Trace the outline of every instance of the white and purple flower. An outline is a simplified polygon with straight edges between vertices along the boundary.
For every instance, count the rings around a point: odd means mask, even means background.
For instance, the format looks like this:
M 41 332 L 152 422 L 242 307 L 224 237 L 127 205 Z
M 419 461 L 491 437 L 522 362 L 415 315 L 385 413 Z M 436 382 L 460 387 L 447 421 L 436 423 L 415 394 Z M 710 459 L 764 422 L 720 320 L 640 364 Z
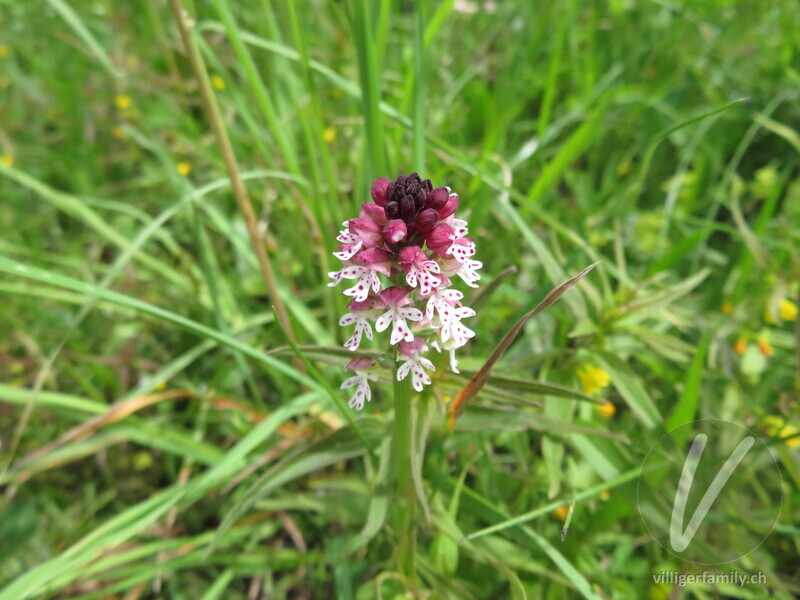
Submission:
M 417 338 L 413 343 L 405 343 L 399 347 L 399 354 L 398 359 L 403 361 L 397 371 L 397 377 L 398 381 L 404 380 L 410 372 L 412 376 L 412 385 L 417 392 L 421 392 L 425 385 L 430 385 L 431 380 L 426 370 L 432 371 L 436 369 L 430 360 L 422 356 L 427 348 L 421 339 Z
M 363 203 L 358 217 L 345 222 L 338 237 L 339 251 L 332 254 L 342 262 L 342 269 L 329 273 L 331 288 L 344 280 L 356 280 L 355 284 L 343 291 L 351 299 L 347 311 L 339 320 L 340 326 L 355 326 L 351 337 L 343 344 L 352 351 L 357 350 L 364 339 L 373 340 L 373 329 L 381 334 L 392 326 L 389 343 L 397 348 L 397 381 L 404 380 L 410 373 L 413 388 L 420 393 L 431 381 L 430 372 L 435 370 L 433 363 L 425 356 L 429 346 L 449 352 L 451 369 L 458 373 L 455 351 L 476 334 L 460 321 L 475 315 L 475 311 L 462 305 L 463 293 L 453 288 L 451 279 L 457 276 L 471 287 L 476 287 L 482 262 L 473 259 L 476 252 L 474 240 L 468 237 L 467 222 L 454 216 L 459 204 L 459 196 L 446 187 L 433 188 L 430 181 L 413 174 L 400 176 L 394 181 L 384 178 L 375 179 L 371 187 L 372 202 Z M 377 362 L 370 358 L 356 358 L 345 367 L 356 372 L 342 384 L 342 389 L 357 388 L 349 405 L 359 411 L 371 397 L 369 382 L 376 380 Z
M 378 366 L 375 360 L 368 358 L 357 358 L 352 360 L 346 365 L 345 370 L 351 370 L 355 371 L 355 375 L 350 377 L 343 382 L 340 389 L 348 389 L 356 386 L 356 391 L 347 405 L 357 410 L 362 410 L 365 402 L 371 401 L 371 390 L 368 382 L 377 380 L 377 376 L 374 370 Z
M 386 310 L 375 322 L 375 329 L 379 332 L 386 330 L 391 322 L 393 327 L 390 342 L 393 346 L 401 341 L 410 342 L 414 341 L 414 336 L 407 321 L 422 321 L 423 313 L 417 308 L 405 306 L 412 302 L 407 291 L 399 287 L 391 287 L 380 293 L 380 300 Z

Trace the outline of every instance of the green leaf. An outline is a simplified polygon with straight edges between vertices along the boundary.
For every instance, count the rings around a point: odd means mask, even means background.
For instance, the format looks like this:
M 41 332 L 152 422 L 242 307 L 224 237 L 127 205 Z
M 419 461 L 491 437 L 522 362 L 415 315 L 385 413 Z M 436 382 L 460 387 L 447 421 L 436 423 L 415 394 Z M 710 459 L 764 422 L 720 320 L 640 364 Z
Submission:
M 338 552 L 336 556 L 347 556 L 366 545 L 383 529 L 387 516 L 389 504 L 389 468 L 392 462 L 391 450 L 392 438 L 388 435 L 382 443 L 380 449 L 380 462 L 365 523 L 361 531 L 350 539 L 343 549 Z
M 553 304 L 568 290 L 587 275 L 598 264 L 596 263 L 585 268 L 577 275 L 559 285 L 548 293 L 533 309 L 522 316 L 506 334 L 483 365 L 478 373 L 474 375 L 449 406 L 449 426 L 452 431 L 456 418 L 463 409 L 466 402 L 480 391 L 486 383 L 494 365 L 514 341 L 528 320 Z
M 30 569 L 0 590 L 0 600 L 23 600 L 40 595 L 54 579 L 58 578 L 63 587 L 78 577 L 78 569 L 92 561 L 109 548 L 119 546 L 158 520 L 180 501 L 184 499 L 191 503 L 197 501 L 212 489 L 222 485 L 232 478 L 244 465 L 245 458 L 275 432 L 279 426 L 291 418 L 306 411 L 309 404 L 316 399 L 316 395 L 304 395 L 279 408 L 228 451 L 215 467 L 192 479 L 184 485 L 177 484 L 151 495 L 148 499 L 129 508 L 107 521 L 60 554 Z
M 706 357 L 709 346 L 714 333 L 714 329 L 709 329 L 705 334 L 698 345 L 697 350 L 687 376 L 684 390 L 667 422 L 667 429 L 671 430 L 683 424 L 694 420 L 696 415 Z
M 325 390 L 314 381 L 291 367 L 232 337 L 187 318 L 153 305 L 131 297 L 46 270 L 24 264 L 4 256 L 0 256 L 0 271 L 10 274 L 72 290 L 101 300 L 121 305 L 158 318 L 185 329 L 201 337 L 210 339 L 239 352 L 261 364 L 285 375 L 318 391 Z
M 234 523 L 259 499 L 281 486 L 303 475 L 320 470 L 332 464 L 359 456 L 365 452 L 363 442 L 353 435 L 353 430 L 339 430 L 324 440 L 300 451 L 272 468 L 249 487 L 225 516 L 213 541 L 206 550 L 206 556 L 211 554 Z
M 50 5 L 64 20 L 69 26 L 87 46 L 93 55 L 109 74 L 116 78 L 120 78 L 121 76 L 108 55 L 74 10 L 63 0 L 46 0 Z

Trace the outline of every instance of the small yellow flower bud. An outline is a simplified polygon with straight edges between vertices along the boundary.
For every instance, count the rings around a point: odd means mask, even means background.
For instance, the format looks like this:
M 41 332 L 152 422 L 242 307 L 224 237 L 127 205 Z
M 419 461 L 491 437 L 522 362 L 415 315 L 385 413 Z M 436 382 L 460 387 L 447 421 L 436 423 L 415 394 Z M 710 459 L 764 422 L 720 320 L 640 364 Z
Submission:
M 123 95 L 119 95 L 115 97 L 115 104 L 118 109 L 122 111 L 129 109 L 132 105 L 132 101 L 130 97 Z
M 782 299 L 779 305 L 779 312 L 780 318 L 784 321 L 793 321 L 797 318 L 798 314 L 798 309 L 797 305 L 793 302 L 787 299 Z
M 770 415 L 765 417 L 763 421 L 762 426 L 765 432 L 769 435 L 773 436 L 777 434 L 784 427 L 785 423 L 783 418 L 779 416 L 774 415 Z
M 732 304 L 729 300 L 725 300 L 722 304 L 721 308 L 721 312 L 724 314 L 729 314 L 732 312 L 733 308 Z
M 15 161 L 14 156 L 10 154 L 2 154 L 4 155 L 0 156 L 0 161 L 4 166 L 11 167 L 14 165 Z
M 616 406 L 611 402 L 607 401 L 597 407 L 598 411 L 603 418 L 609 418 L 613 416 L 616 412 Z
M 739 338 L 735 343 L 733 347 L 734 352 L 738 354 L 743 354 L 747 347 L 746 341 L 742 338 Z
M 221 91 L 225 90 L 226 84 L 224 79 L 218 75 L 211 75 L 210 80 L 212 85 L 216 90 Z
M 767 340 L 763 338 L 759 340 L 758 345 L 760 351 L 764 356 L 769 357 L 773 355 L 773 349 Z
M 182 176 L 186 176 L 190 173 L 191 169 L 191 165 L 187 162 L 179 162 L 176 166 L 176 172 Z
M 591 394 L 609 385 L 610 381 L 610 376 L 606 371 L 600 368 L 589 365 L 584 365 L 579 369 L 578 374 L 583 390 L 584 394 Z
M 10 54 L 10 50 L 8 46 L 4 45 L 0 45 L 0 58 L 4 58 L 8 56 Z
M 141 471 L 145 470 L 151 466 L 154 461 L 152 456 L 150 453 L 143 451 L 136 453 L 133 457 L 132 463 L 133 468 L 137 471 Z
M 784 438 L 798 434 L 800 431 L 795 426 L 787 425 L 780 430 L 779 435 L 780 438 Z M 792 449 L 800 448 L 800 435 L 787 440 L 784 442 L 786 446 Z
M 567 518 L 569 511 L 569 506 L 565 504 L 555 509 L 551 514 L 552 517 L 558 520 L 563 521 Z
M 334 142 L 336 138 L 336 130 L 332 127 L 328 127 L 323 130 L 323 137 L 326 142 L 330 144 Z

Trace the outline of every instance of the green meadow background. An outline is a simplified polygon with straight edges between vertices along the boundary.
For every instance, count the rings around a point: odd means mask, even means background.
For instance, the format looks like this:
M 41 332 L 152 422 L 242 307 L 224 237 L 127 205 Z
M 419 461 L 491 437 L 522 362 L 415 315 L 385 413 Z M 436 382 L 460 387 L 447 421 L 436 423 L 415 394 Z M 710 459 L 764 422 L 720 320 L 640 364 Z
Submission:
M 0 0 L 0 598 L 190 599 L 794 598 L 800 594 L 800 390 L 800 181 L 800 6 L 789 0 L 430 1 Z M 393 391 L 387 375 L 360 414 L 346 409 L 344 331 L 336 325 L 346 303 L 340 288 L 326 287 L 341 224 L 369 199 L 370 180 L 414 171 L 458 192 L 483 264 L 482 293 L 468 297 L 477 336 L 460 351 L 462 375 L 451 375 L 439 354 L 432 392 L 412 398 L 411 466 L 415 495 L 402 499 L 394 494 Z M 726 419 L 749 427 L 771 446 L 783 476 L 775 488 L 750 487 L 768 508 L 783 503 L 774 529 L 755 514 L 717 513 L 720 548 L 741 542 L 725 533 L 728 522 L 770 535 L 758 549 L 730 564 L 704 568 L 671 555 L 651 539 L 636 505 L 636 478 L 649 448 L 674 426 L 702 418 Z M 596 262 L 599 266 L 550 308 L 531 319 L 449 432 L 446 405 L 516 322 L 554 287 Z M 703 570 L 765 574 L 766 585 L 655 584 L 653 574 L 666 570 L 693 574 Z M 252 219 L 231 190 L 230 169 L 247 190 Z

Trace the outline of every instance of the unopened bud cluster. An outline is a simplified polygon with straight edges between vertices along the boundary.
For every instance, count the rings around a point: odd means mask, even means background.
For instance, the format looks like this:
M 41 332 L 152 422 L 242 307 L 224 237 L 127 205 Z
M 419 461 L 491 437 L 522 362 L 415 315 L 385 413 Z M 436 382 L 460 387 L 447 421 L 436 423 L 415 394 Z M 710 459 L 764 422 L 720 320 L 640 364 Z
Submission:
M 334 286 L 346 279 L 355 284 L 343 291 L 345 295 L 352 298 L 339 322 L 340 326 L 354 326 L 353 335 L 343 344 L 351 350 L 357 350 L 363 337 L 373 340 L 373 329 L 384 333 L 391 325 L 390 344 L 396 347 L 398 361 L 397 380 L 404 380 L 410 372 L 414 389 L 419 391 L 432 382 L 427 372 L 434 370 L 433 364 L 424 356 L 429 346 L 449 352 L 451 369 L 458 373 L 455 351 L 475 335 L 461 320 L 475 315 L 475 311 L 461 304 L 463 293 L 452 288 L 452 278 L 458 277 L 471 287 L 476 287 L 482 263 L 473 259 L 476 244 L 468 234 L 466 221 L 455 218 L 459 198 L 446 187 L 432 188 L 430 180 L 421 180 L 417 173 L 400 176 L 393 182 L 385 178 L 376 179 L 371 186 L 372 201 L 362 205 L 359 217 L 345 222 L 339 236 L 339 251 L 333 254 L 342 262 L 342 269 L 329 274 L 333 281 L 328 286 Z M 359 411 L 371 397 L 369 382 L 376 380 L 377 362 L 370 358 L 355 358 L 345 368 L 356 373 L 342 384 L 342 389 L 356 387 L 356 392 L 348 404 Z

